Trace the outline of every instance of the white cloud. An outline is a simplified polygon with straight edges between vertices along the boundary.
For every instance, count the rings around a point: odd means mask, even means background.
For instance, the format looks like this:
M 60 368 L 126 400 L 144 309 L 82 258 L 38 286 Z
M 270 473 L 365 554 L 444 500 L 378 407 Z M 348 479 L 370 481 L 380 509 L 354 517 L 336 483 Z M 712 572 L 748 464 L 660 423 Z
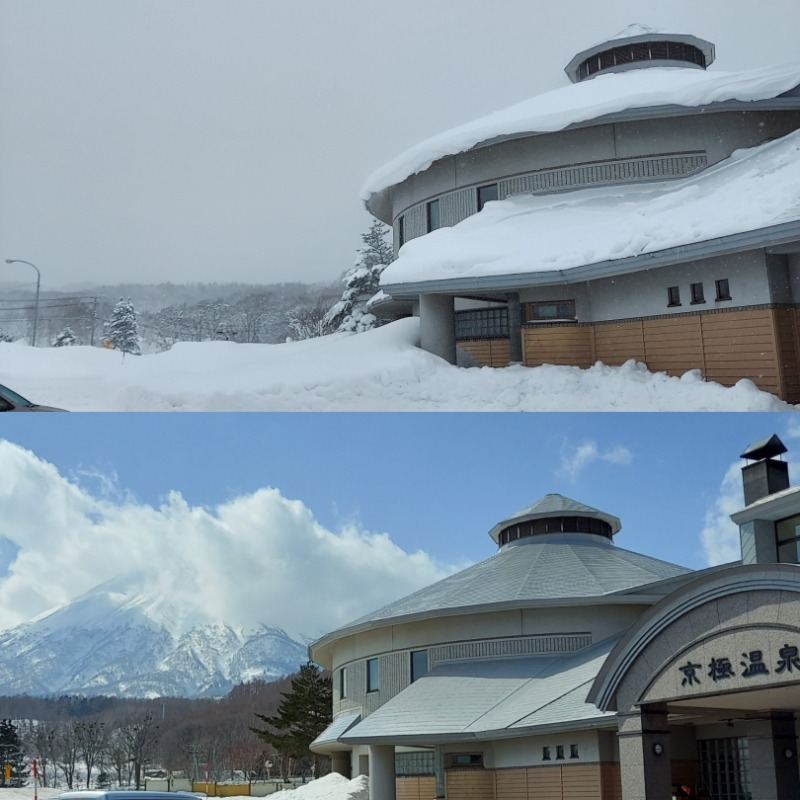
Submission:
M 632 453 L 623 446 L 619 445 L 601 450 L 594 441 L 586 441 L 570 452 L 562 450 L 560 466 L 558 472 L 560 476 L 565 477 L 574 482 L 582 470 L 596 461 L 619 465 L 626 465 L 631 463 L 633 459 Z
M 144 575 L 147 587 L 178 615 L 191 619 L 221 619 L 233 625 L 249 627 L 262 622 L 284 628 L 291 633 L 320 634 L 447 575 L 456 568 L 438 565 L 425 552 L 405 553 L 387 534 L 367 532 L 351 522 L 336 532 L 325 529 L 301 501 L 285 499 L 277 489 L 265 488 L 213 508 L 191 507 L 179 493 L 170 493 L 157 509 L 101 484 L 96 495 L 61 476 L 56 468 L 19 446 L 0 439 L 0 461 L 4 466 L 4 480 L 0 485 L 0 535 L 20 548 L 6 576 L 0 578 L 0 606 L 4 611 L 2 627 L 10 627 L 80 595 L 102 582 L 133 573 Z
M 719 493 L 710 508 L 706 511 L 703 529 L 701 533 L 701 542 L 708 566 L 712 566 L 739 560 L 741 553 L 738 528 L 730 518 L 731 514 L 743 508 L 744 504 L 740 461 L 730 465 L 721 484 Z

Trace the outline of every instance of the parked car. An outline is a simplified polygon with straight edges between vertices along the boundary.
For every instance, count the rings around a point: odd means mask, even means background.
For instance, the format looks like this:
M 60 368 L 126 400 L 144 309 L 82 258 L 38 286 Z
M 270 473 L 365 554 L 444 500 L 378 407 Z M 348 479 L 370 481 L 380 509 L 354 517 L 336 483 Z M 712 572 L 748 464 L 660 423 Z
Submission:
M 48 412 L 67 411 L 64 409 L 36 404 L 8 388 L 0 384 L 0 412 L 12 411 L 17 412 Z

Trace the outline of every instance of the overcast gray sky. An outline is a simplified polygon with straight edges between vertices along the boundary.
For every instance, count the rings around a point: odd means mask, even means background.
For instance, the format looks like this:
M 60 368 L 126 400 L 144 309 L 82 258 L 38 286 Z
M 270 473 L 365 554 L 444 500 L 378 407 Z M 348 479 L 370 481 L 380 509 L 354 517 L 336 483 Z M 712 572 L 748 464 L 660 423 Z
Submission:
M 32 282 L 36 275 L 24 265 L 5 265 L 5 258 L 25 259 L 40 267 L 43 290 L 87 283 L 327 281 L 349 268 L 370 220 L 358 198 L 360 187 L 374 169 L 426 137 L 568 82 L 562 69 L 576 52 L 608 37 L 633 22 L 700 35 L 717 44 L 716 69 L 739 70 L 798 59 L 799 0 L 609 0 L 604 4 L 573 0 L 234 0 L 0 0 L 0 268 L 6 281 Z

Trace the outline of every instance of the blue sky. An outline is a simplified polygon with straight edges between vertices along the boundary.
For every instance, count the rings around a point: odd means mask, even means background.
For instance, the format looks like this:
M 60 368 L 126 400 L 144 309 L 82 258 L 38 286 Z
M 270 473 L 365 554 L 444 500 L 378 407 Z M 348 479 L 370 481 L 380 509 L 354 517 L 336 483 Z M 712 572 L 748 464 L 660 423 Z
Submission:
M 193 506 L 211 507 L 264 487 L 276 487 L 285 498 L 300 500 L 324 527 L 334 530 L 353 520 L 370 532 L 384 532 L 406 552 L 421 549 L 444 564 L 479 560 L 492 554 L 494 546 L 486 533 L 497 521 L 550 492 L 561 493 L 619 516 L 624 524 L 616 545 L 697 568 L 707 565 L 700 541 L 705 516 L 718 498 L 727 470 L 748 443 L 776 432 L 792 451 L 791 416 L 776 414 L 389 414 L 122 414 L 6 416 L 0 437 L 28 449 L 97 497 L 104 479 L 142 504 L 155 506 L 173 490 Z

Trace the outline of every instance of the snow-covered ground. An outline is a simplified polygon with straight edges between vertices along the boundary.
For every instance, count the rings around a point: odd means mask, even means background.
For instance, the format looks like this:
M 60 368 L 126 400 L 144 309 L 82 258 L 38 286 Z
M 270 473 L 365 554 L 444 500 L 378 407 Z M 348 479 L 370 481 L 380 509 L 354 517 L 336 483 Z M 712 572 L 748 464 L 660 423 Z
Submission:
M 365 775 L 349 780 L 336 773 L 332 773 L 319 779 L 300 786 L 293 790 L 277 792 L 267 796 L 272 800 L 369 800 L 368 780 Z M 4 789 L 2 794 L 3 800 L 32 800 L 34 796 L 34 789 L 32 785 L 20 789 L 8 788 Z M 39 788 L 37 793 L 39 800 L 51 800 L 66 789 Z M 249 796 L 234 796 L 228 800 L 252 800 Z M 176 800 L 186 795 L 176 794 Z
M 227 342 L 182 343 L 163 353 L 125 357 L 117 351 L 86 347 L 32 348 L 20 343 L 0 343 L 0 382 L 34 401 L 77 411 L 671 411 L 787 411 L 796 409 L 744 380 L 730 388 L 703 381 L 697 371 L 678 377 L 650 373 L 640 364 L 630 362 L 618 368 L 597 364 L 588 369 L 557 367 L 457 368 L 418 348 L 419 319 L 405 319 L 362 334 L 337 334 L 322 338 L 276 345 L 238 344 Z

